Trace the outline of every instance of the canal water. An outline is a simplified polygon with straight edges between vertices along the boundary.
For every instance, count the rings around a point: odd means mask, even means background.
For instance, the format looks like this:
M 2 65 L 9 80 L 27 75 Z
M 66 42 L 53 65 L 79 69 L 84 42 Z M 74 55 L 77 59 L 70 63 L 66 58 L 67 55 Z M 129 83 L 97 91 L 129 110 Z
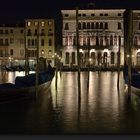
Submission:
M 63 72 L 62 74 L 58 73 L 58 84 L 56 90 L 55 81 L 55 77 L 53 80 L 50 89 L 42 94 L 40 92 L 40 96 L 35 99 L 22 100 L 5 104 L 0 104 L 0 134 L 140 134 L 140 106 L 137 101 L 140 99 L 136 98 L 132 98 L 131 102 L 128 102 L 126 94 L 124 91 L 124 87 L 123 74 L 120 74 L 120 88 L 118 92 L 117 87 L 117 72 L 90 72 L 89 91 L 87 88 L 87 72 L 81 72 L 81 101 L 78 100 L 77 76 L 77 72 Z M 23 75 L 23 72 L 0 72 L 0 82 L 14 82 L 15 76 Z

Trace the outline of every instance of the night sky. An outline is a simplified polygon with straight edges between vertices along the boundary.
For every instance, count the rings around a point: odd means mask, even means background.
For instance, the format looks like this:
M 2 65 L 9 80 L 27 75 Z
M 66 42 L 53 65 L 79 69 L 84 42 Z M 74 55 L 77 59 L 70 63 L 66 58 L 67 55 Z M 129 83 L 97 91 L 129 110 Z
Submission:
M 9 23 L 21 21 L 25 19 L 26 18 L 52 18 L 59 19 L 61 9 L 73 9 L 77 6 L 83 8 L 87 8 L 87 3 L 90 2 L 94 2 L 95 4 L 95 8 L 135 8 L 140 9 L 140 1 L 138 0 L 2 0 L 0 4 L 0 23 L 4 23 L 9 22 Z

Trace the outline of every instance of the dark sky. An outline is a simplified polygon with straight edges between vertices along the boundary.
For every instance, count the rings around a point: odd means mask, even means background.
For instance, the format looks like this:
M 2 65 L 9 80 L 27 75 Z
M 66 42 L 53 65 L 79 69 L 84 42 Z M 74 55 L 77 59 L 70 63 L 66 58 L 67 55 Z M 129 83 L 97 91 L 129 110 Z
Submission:
M 133 8 L 140 9 L 140 0 L 1 0 L 0 7 L 0 23 L 4 23 L 8 22 L 10 23 L 24 20 L 26 18 L 53 18 L 58 19 L 60 15 L 60 10 L 63 9 L 68 9 L 73 8 L 73 9 L 77 6 L 78 6 L 82 8 L 87 7 L 87 3 L 90 2 L 94 2 L 95 4 L 95 8 Z

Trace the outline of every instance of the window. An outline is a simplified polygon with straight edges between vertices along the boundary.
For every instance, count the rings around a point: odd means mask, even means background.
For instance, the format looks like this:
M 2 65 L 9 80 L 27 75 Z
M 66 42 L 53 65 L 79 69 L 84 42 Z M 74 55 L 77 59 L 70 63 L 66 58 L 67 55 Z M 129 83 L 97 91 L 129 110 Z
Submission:
M 103 29 L 103 23 L 101 21 L 100 25 L 100 29 Z
M 87 14 L 83 14 L 83 17 L 87 16 L 85 15 Z
M 5 39 L 5 45 L 8 45 L 8 39 Z
M 52 21 L 48 21 L 48 25 L 51 26 L 53 24 Z
M 83 29 L 86 29 L 86 24 L 87 23 L 83 22 Z
M 37 33 L 37 29 L 36 28 L 34 34 L 36 37 Z
M 8 34 L 8 30 L 5 30 L 5 34 Z
M 13 29 L 12 30 L 11 28 L 10 33 L 13 33 Z
M 99 29 L 99 24 L 100 23 L 96 22 L 96 29 Z
M 44 39 L 41 39 L 41 46 L 44 46 L 45 42 Z
M 121 46 L 121 36 L 119 36 L 119 46 Z
M 81 29 L 81 23 L 78 23 L 78 28 Z
M 72 52 L 72 64 L 75 64 L 75 52 Z
M 31 26 L 31 22 L 27 22 L 27 26 Z
M 66 64 L 69 64 L 69 54 L 70 53 L 66 52 L 66 60 L 65 58 Z
M 100 16 L 103 16 L 103 13 L 101 13 Z
M 0 30 L 0 34 L 3 34 L 3 30 Z
M 69 30 L 69 26 L 68 23 L 65 23 L 65 27 L 64 30 Z
M 0 45 L 3 45 L 3 39 L 0 39 Z
M 37 20 L 35 23 L 35 26 L 39 25 L 38 24 Z
M 110 39 L 110 45 L 113 46 L 113 36 L 111 34 Z
M 87 29 L 90 29 L 90 23 L 87 23 Z
M 34 43 L 34 39 L 32 39 L 32 46 L 36 45 Z
M 41 50 L 41 54 L 43 57 L 45 53 L 44 50 Z
M 44 29 L 41 29 L 41 36 L 44 36 L 45 34 L 45 33 Z
M 70 14 L 65 14 L 65 17 L 68 17 L 69 15 Z
M 118 22 L 118 29 L 121 29 L 121 24 L 122 23 Z
M 95 16 L 95 14 L 91 14 L 91 16 Z
M 41 26 L 45 26 L 45 22 L 41 22 Z
M 115 61 L 114 52 L 111 52 L 111 64 L 114 64 Z
M 122 14 L 120 13 L 118 13 L 118 16 L 122 16 Z
M 107 12 L 106 14 L 105 12 L 104 16 L 108 16 Z
M 94 29 L 94 23 L 92 21 L 91 25 L 91 29 Z
M 10 49 L 10 55 L 13 55 L 13 49 Z
M 50 49 L 48 52 L 49 57 L 50 56 L 52 55 L 52 51 Z
M 108 24 L 109 23 L 105 22 L 105 29 L 108 29 Z
M 79 17 L 81 17 L 81 14 L 78 14 Z
M 52 46 L 52 39 L 49 39 L 49 46 Z
M 31 36 L 31 29 L 28 29 L 27 36 Z
M 32 45 L 31 44 L 31 40 L 29 38 L 28 40 L 28 46 Z

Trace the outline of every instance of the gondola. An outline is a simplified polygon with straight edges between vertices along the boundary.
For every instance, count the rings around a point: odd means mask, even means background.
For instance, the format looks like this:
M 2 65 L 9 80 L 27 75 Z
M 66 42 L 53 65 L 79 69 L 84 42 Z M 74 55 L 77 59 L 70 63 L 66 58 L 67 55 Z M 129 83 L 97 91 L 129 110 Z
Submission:
M 131 70 L 131 92 L 139 96 L 140 96 L 140 74 L 136 69 L 132 67 Z M 128 86 L 128 67 L 125 63 L 123 71 L 123 75 L 125 83 L 125 87 L 126 89 L 124 90 L 127 90 Z
M 15 84 L 11 83 L 6 83 L 0 84 L 0 103 L 12 101 L 20 99 L 30 98 L 34 97 L 36 93 L 36 88 L 39 94 L 41 92 L 47 91 L 50 86 L 50 85 L 55 73 L 54 69 L 50 66 L 52 65 L 48 65 L 48 66 L 47 70 L 40 72 L 39 73 L 38 80 L 38 84 L 36 87 L 36 73 L 33 73 L 26 76 L 19 76 L 15 78 Z

